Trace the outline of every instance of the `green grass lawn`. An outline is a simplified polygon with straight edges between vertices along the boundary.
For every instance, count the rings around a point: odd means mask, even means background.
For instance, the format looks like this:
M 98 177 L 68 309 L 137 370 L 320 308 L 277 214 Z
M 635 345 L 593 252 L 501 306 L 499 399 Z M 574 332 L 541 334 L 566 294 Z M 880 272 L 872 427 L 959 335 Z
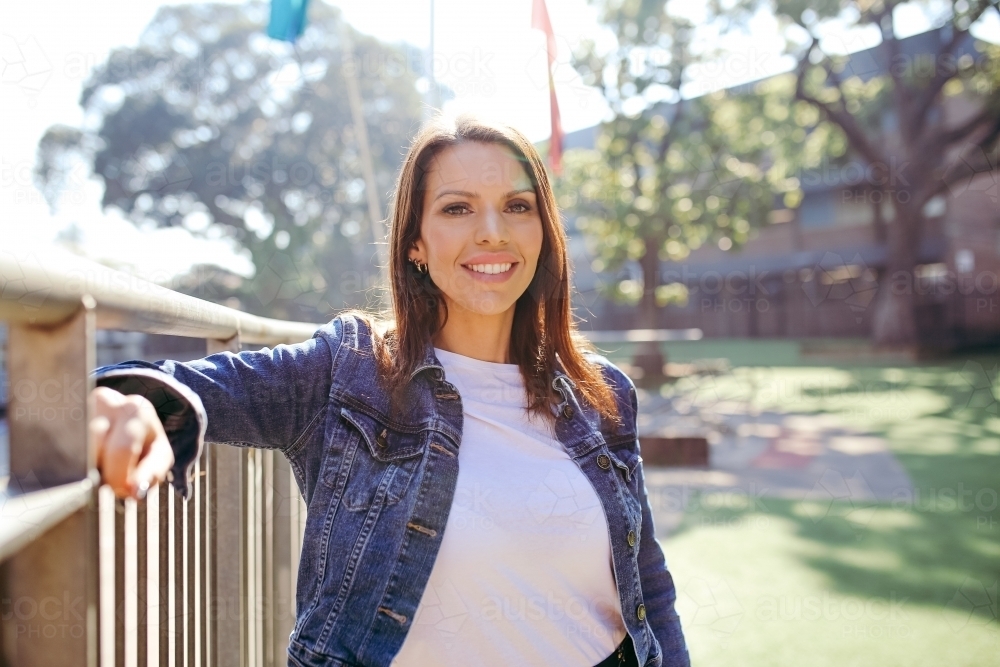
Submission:
M 678 605 L 694 665 L 833 665 L 1000 665 L 1000 626 L 997 597 L 1000 577 L 1000 429 L 996 357 L 963 358 L 933 364 L 883 365 L 813 365 L 799 355 L 796 343 L 763 341 L 702 341 L 669 346 L 672 361 L 728 357 L 734 370 L 709 382 L 684 380 L 662 387 L 661 393 L 702 392 L 719 401 L 733 400 L 765 410 L 834 415 L 846 425 L 882 436 L 911 476 L 916 491 L 885 502 L 819 504 L 766 498 L 750 507 L 708 507 L 693 502 L 678 530 L 663 542 L 678 590 Z

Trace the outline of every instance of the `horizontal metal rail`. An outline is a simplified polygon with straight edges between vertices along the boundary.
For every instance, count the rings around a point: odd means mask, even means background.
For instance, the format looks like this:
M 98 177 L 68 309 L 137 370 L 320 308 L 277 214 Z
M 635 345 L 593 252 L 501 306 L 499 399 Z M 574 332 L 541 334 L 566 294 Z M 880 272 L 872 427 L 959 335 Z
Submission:
M 291 322 L 255 316 L 180 293 L 61 250 L 55 248 L 26 254 L 0 250 L 0 320 L 37 325 L 51 325 L 66 321 L 79 307 L 81 298 L 88 294 L 96 303 L 96 328 L 111 329 L 219 340 L 227 340 L 239 333 L 241 342 L 271 346 L 282 343 L 296 343 L 309 339 L 321 324 Z
M 286 647 L 295 619 L 294 590 L 306 511 L 288 463 L 280 453 L 210 444 L 197 462 L 192 496 L 185 501 L 166 484 L 151 489 L 145 501 L 117 500 L 107 486 L 98 486 L 94 445 L 89 430 L 97 329 L 103 328 L 204 338 L 208 355 L 225 350 L 239 352 L 244 342 L 271 346 L 308 340 L 320 325 L 260 318 L 184 295 L 81 258 L 53 249 L 22 256 L 0 249 L 0 318 L 9 325 L 8 351 L 10 476 L 0 482 L 0 598 L 6 606 L 0 614 L 0 664 L 21 667 L 56 665 L 198 667 L 221 665 L 264 667 L 287 664 Z
M 0 492 L 0 562 L 16 553 L 32 541 L 80 509 L 86 506 L 95 486 L 94 480 L 87 479 L 80 481 L 35 491 L 7 488 Z

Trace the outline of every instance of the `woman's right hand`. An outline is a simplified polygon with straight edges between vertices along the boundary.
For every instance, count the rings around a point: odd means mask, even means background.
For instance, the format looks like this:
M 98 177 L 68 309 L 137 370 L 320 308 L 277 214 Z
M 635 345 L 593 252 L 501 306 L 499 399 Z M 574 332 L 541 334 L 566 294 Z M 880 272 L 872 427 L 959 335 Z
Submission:
M 144 498 L 149 488 L 165 481 L 174 463 L 174 455 L 168 439 L 154 407 L 145 397 L 138 395 L 125 395 L 108 387 L 97 387 L 92 390 L 95 410 L 89 426 L 96 444 L 98 469 L 103 483 L 110 485 L 118 497 Z

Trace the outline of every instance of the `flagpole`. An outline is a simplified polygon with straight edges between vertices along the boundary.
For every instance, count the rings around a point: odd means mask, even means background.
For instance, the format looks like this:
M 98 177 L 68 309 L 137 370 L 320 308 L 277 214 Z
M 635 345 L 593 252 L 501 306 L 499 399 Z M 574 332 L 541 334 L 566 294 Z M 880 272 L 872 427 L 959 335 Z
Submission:
M 561 121 L 555 87 L 553 71 L 557 56 L 556 39 L 546 5 L 544 0 L 533 0 L 532 11 L 532 28 L 540 30 L 545 34 L 546 40 L 547 66 L 547 74 L 549 89 L 551 132 L 549 144 L 549 162 L 554 174 L 559 175 L 561 171 L 562 144 L 564 134 L 561 127 Z
M 429 48 L 430 54 L 429 79 L 430 85 L 432 113 L 439 109 L 440 104 L 434 70 L 435 60 L 435 0 L 429 0 L 430 4 L 430 44 Z

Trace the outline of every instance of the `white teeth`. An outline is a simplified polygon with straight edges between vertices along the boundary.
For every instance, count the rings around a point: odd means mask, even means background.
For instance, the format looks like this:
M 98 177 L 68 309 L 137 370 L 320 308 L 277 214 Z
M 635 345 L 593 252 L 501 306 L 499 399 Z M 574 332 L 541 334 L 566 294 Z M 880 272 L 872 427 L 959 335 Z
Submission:
M 488 264 L 470 265 L 467 267 L 476 272 L 490 274 L 494 274 L 506 272 L 511 268 L 512 264 L 510 263 L 504 263 L 502 264 Z

